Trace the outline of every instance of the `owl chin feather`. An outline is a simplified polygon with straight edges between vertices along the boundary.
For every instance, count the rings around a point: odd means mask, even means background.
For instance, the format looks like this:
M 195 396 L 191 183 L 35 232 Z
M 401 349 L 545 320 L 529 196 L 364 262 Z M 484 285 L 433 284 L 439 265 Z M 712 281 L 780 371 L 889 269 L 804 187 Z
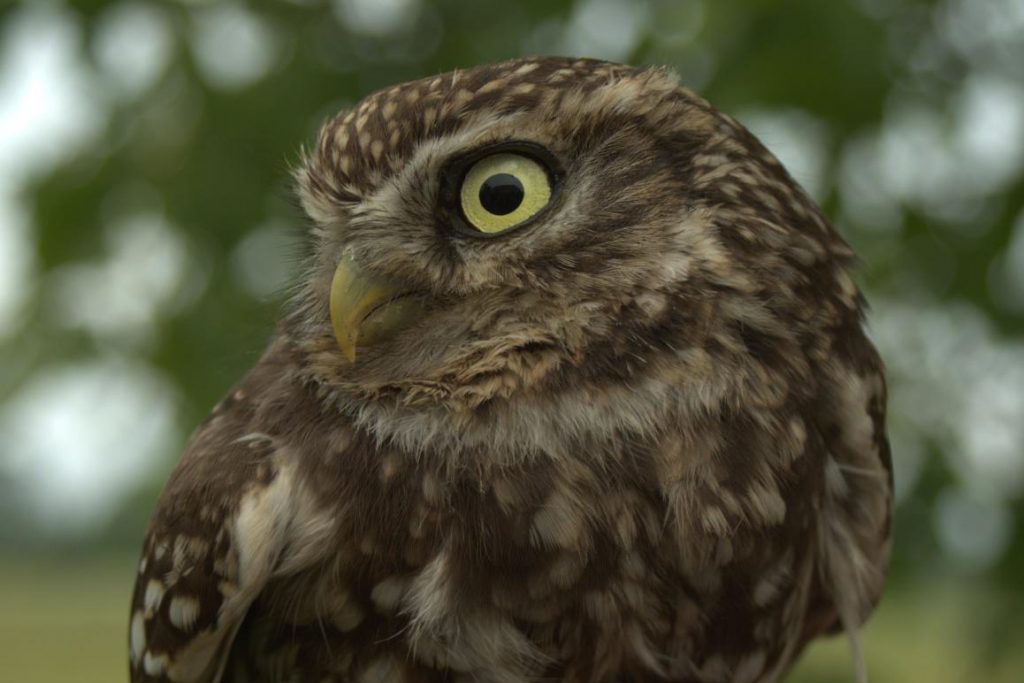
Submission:
M 550 56 L 478 67 L 388 88 L 329 120 L 294 175 L 310 225 L 311 256 L 302 281 L 265 356 L 200 426 L 165 489 L 145 540 L 130 620 L 132 681 L 438 680 L 733 683 L 780 680 L 810 640 L 843 626 L 850 635 L 860 681 L 867 679 L 855 634 L 880 598 L 888 553 L 892 489 L 883 364 L 862 329 L 863 301 L 849 274 L 855 255 L 779 162 L 742 126 L 684 87 L 669 71 Z

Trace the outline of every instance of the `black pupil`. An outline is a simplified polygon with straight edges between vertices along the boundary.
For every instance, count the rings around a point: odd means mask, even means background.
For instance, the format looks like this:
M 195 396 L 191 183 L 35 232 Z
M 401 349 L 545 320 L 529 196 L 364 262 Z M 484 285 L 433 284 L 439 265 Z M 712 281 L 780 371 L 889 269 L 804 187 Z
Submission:
M 479 193 L 479 199 L 484 209 L 495 215 L 506 215 L 516 210 L 522 203 L 524 196 L 524 189 L 520 180 L 511 174 L 503 173 L 498 173 L 487 178 L 481 186 Z

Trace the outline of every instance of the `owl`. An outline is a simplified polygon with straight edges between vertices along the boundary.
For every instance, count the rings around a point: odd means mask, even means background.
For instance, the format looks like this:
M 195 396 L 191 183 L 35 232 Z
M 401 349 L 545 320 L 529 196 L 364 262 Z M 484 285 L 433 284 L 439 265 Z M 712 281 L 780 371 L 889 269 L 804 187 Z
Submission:
M 671 71 L 549 56 L 478 67 L 391 87 L 327 121 L 296 171 L 298 194 L 309 224 L 307 259 L 293 298 L 262 358 L 198 428 L 162 493 L 144 542 L 128 628 L 133 682 L 586 683 L 767 683 L 781 679 L 811 638 L 833 632 L 855 634 L 880 598 L 889 548 L 891 486 L 883 363 L 863 331 L 864 302 L 849 274 L 856 257 L 812 201 L 749 131 L 681 85 Z

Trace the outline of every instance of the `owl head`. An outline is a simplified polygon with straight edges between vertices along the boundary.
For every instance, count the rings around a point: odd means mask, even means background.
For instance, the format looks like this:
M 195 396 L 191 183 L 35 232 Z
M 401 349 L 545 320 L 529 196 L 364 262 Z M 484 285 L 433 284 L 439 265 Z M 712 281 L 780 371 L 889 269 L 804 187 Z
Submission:
M 671 72 L 588 60 L 537 57 L 458 71 L 381 90 L 326 123 L 297 173 L 300 200 L 312 223 L 313 254 L 289 327 L 307 359 L 312 379 L 327 390 L 363 401 L 480 412 L 497 401 L 583 389 L 598 403 L 614 387 L 636 388 L 647 378 L 743 373 L 745 358 L 774 362 L 790 349 L 831 343 L 825 330 L 838 316 L 857 315 L 856 292 L 845 273 L 850 251 L 774 157 L 743 127 L 685 88 Z

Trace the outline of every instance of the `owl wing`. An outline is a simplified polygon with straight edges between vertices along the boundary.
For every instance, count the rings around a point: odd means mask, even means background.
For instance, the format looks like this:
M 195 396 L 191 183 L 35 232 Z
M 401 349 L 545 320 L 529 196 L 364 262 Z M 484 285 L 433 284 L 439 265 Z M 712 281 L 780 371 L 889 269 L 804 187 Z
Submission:
M 881 363 L 871 346 L 865 341 L 857 351 L 836 367 L 826 385 L 825 400 L 820 403 L 817 425 L 826 453 L 823 505 L 818 520 L 819 557 L 818 569 L 805 623 L 805 638 L 809 639 L 821 633 L 845 630 L 849 636 L 858 667 L 857 680 L 866 680 L 855 631 L 867 618 L 881 596 L 889 556 L 892 497 L 892 463 L 885 427 L 886 388 Z
M 245 420 L 234 414 L 240 412 L 222 404 L 196 433 L 163 492 L 147 534 L 134 593 L 130 626 L 131 681 L 215 682 L 220 679 L 235 636 L 248 609 L 280 564 L 293 514 L 291 470 L 272 438 L 261 433 L 245 433 Z

